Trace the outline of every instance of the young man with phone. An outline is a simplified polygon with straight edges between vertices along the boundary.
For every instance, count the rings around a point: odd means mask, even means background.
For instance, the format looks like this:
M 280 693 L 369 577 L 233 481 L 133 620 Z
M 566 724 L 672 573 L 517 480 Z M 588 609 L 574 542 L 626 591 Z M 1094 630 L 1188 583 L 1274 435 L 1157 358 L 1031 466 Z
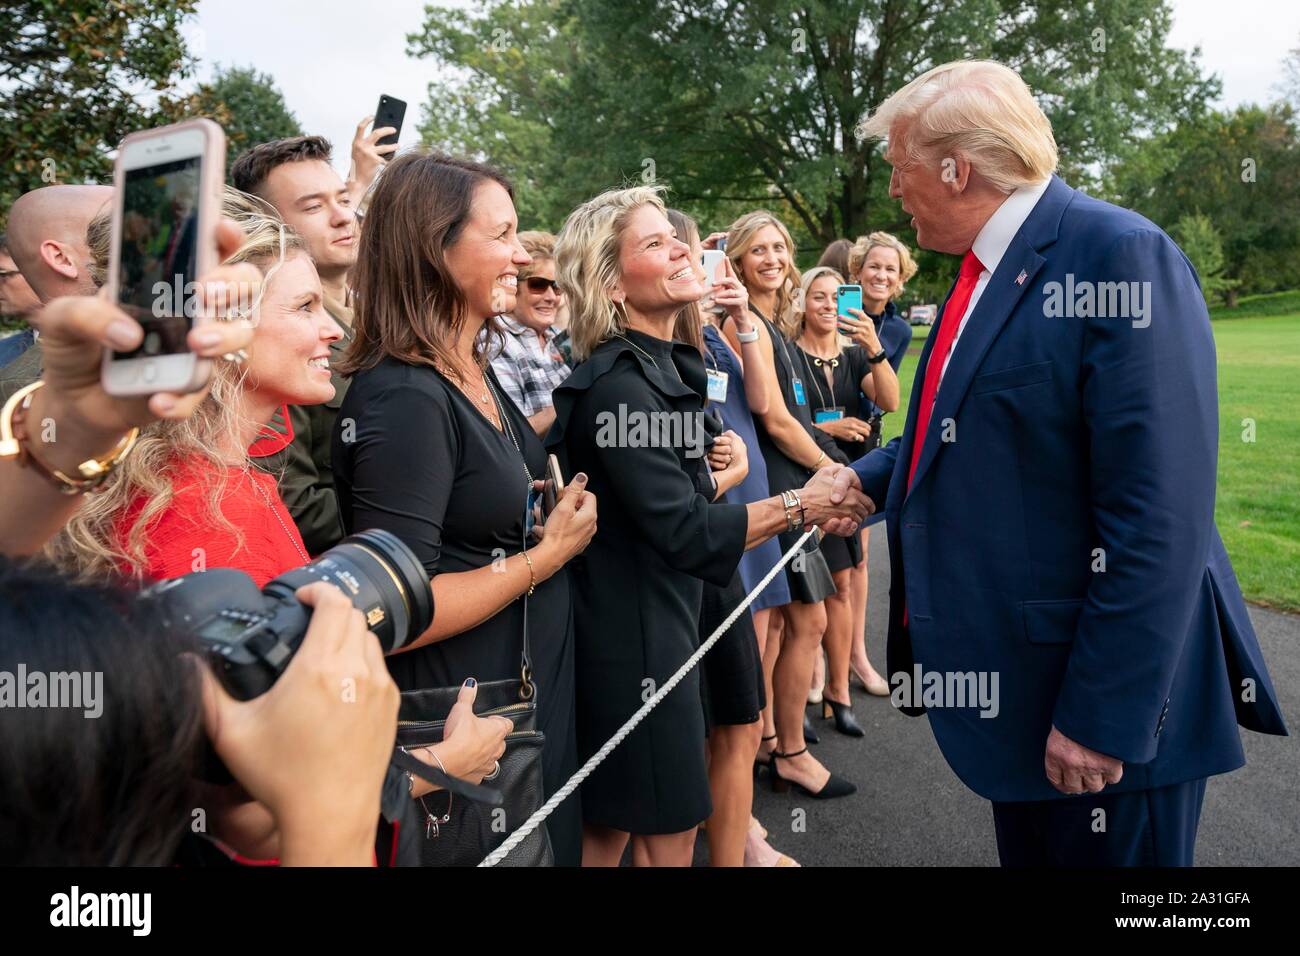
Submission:
M 287 224 L 305 240 L 319 273 L 326 310 L 345 334 L 331 345 L 330 368 L 336 367 L 351 340 L 352 311 L 348 303 L 347 275 L 355 262 L 359 228 L 355 204 L 367 190 L 394 146 L 376 146 L 377 141 L 394 130 L 381 127 L 366 134 L 369 116 L 359 124 L 352 146 L 352 179 L 346 183 L 331 164 L 332 145 L 321 136 L 299 136 L 261 144 L 239 155 L 229 171 L 233 186 L 269 202 Z M 337 414 L 347 390 L 348 380 L 332 373 L 336 397 L 323 405 L 289 407 L 276 414 L 270 429 L 292 440 L 275 453 L 254 458 L 262 469 L 279 476 L 279 491 L 297 525 L 310 554 L 318 554 L 337 543 L 344 535 L 334 485 L 329 446 Z

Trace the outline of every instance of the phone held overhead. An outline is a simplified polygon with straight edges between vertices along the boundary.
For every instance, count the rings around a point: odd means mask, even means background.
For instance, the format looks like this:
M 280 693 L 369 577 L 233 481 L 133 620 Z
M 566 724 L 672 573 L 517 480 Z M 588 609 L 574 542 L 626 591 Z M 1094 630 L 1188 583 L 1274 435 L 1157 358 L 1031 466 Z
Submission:
M 185 339 L 201 309 L 197 278 L 215 268 L 215 234 L 220 214 L 220 192 L 225 176 L 225 135 L 211 120 L 198 119 L 130 135 L 121 143 L 115 165 L 115 186 L 107 289 L 109 297 L 142 326 L 144 334 L 140 347 L 126 353 L 106 348 L 100 376 L 106 393 L 119 396 L 152 394 L 159 391 L 192 392 L 205 386 L 212 364 L 190 352 Z

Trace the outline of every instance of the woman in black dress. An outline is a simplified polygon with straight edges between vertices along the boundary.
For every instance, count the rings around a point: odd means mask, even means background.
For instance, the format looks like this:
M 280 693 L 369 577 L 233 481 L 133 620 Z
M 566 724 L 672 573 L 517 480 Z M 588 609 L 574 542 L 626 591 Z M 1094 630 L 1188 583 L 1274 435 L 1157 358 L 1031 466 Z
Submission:
M 755 373 L 766 376 L 768 395 L 780 395 L 784 401 L 770 401 L 765 413 L 754 418 L 771 483 L 794 481 L 834 460 L 839 452 L 830 438 L 813 427 L 807 399 L 808 384 L 799 376 L 795 351 L 777 326 L 786 322 L 798 289 L 798 274 L 793 263 L 793 247 L 786 228 L 770 213 L 757 211 L 738 218 L 728 233 L 726 252 L 749 294 L 751 310 L 755 312 L 762 361 L 754 364 Z M 781 608 L 781 629 L 768 637 L 764 666 L 771 669 L 775 745 L 769 765 L 774 787 L 781 789 L 788 780 L 817 797 L 837 797 L 854 793 L 854 785 L 832 773 L 806 749 L 805 712 L 814 664 L 826 626 L 825 598 L 836 593 L 827 558 L 820 547 L 804 555 L 798 566 L 792 561 L 788 575 L 793 600 Z M 734 322 L 725 323 L 723 330 L 736 349 L 741 345 Z M 828 552 L 843 548 L 828 537 L 822 543 Z M 794 541 L 782 541 L 783 549 Z
M 818 267 L 805 274 L 801 282 L 803 311 L 797 314 L 797 326 L 793 329 L 799 373 L 808 385 L 808 397 L 815 427 L 832 437 L 842 455 L 851 462 L 865 454 L 871 431 L 864 408 L 869 400 L 888 412 L 898 408 L 899 382 L 875 333 L 874 327 L 861 310 L 851 310 L 851 317 L 841 319 L 837 314 L 837 290 L 844 280 L 830 268 Z M 832 570 L 837 593 L 826 601 L 828 623 L 823 642 L 827 660 L 827 676 L 822 701 L 824 718 L 834 717 L 837 731 L 857 738 L 865 735 L 853 716 L 848 683 L 851 650 L 853 645 L 853 576 L 864 560 L 861 541 L 855 536 L 846 540 L 852 563 Z M 840 326 L 851 328 L 864 344 L 851 343 L 841 335 Z
M 751 504 L 713 503 L 701 488 L 730 485 L 747 471 L 746 450 L 732 433 L 732 462 L 709 477 L 702 419 L 707 380 L 695 323 L 679 319 L 684 307 L 704 294 L 689 247 L 676 237 L 656 188 L 642 187 L 608 192 L 579 207 L 567 218 L 556 247 L 560 281 L 570 299 L 573 354 L 581 363 L 553 395 L 557 418 L 546 444 L 560 457 L 566 472 L 584 470 L 602 503 L 601 527 L 588 549 L 571 566 L 575 610 L 579 750 L 582 757 L 598 749 L 697 649 L 702 581 L 724 586 L 731 581 L 743 551 L 781 532 L 816 523 L 845 534 L 867 502 L 857 497 L 844 509 L 832 509 L 825 489 L 832 479 L 828 469 L 800 488 Z M 690 865 L 695 828 L 710 812 L 698 670 L 694 668 L 583 784 L 584 864 L 617 866 L 632 834 L 638 836 L 633 861 L 655 865 Z
M 547 793 L 557 790 L 576 768 L 573 710 L 573 640 L 567 562 L 585 548 L 595 531 L 596 503 L 578 475 L 548 518 L 541 542 L 530 546 L 525 513 L 536 481 L 544 475 L 544 450 L 527 421 L 495 383 L 480 331 L 496 332 L 493 317 L 513 309 L 517 272 L 531 260 L 516 239 L 516 217 L 509 183 L 491 168 L 435 154 L 408 153 L 390 163 L 375 190 L 352 277 L 356 301 L 352 342 L 342 372 L 354 376 L 332 440 L 341 515 L 348 532 L 377 526 L 393 532 L 411 547 L 430 575 L 435 615 L 430 629 L 388 659 L 390 671 L 402 691 L 459 685 L 471 676 L 480 681 L 521 678 L 525 614 L 539 729 L 544 733 L 543 776 Z M 557 864 L 577 865 L 579 858 L 580 816 L 576 801 L 566 801 L 546 822 Z

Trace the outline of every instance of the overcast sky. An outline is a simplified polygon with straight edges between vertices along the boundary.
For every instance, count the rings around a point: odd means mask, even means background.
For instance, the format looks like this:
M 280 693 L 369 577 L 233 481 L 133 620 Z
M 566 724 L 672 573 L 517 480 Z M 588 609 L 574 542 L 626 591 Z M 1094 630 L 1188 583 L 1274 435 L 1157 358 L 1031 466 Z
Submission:
M 373 111 L 381 92 L 403 99 L 409 104 L 400 146 L 417 143 L 416 130 L 428 83 L 437 73 L 435 63 L 406 57 L 406 35 L 419 29 L 423 21 L 424 0 L 200 0 L 197 22 L 189 28 L 191 47 L 202 59 L 196 80 L 208 79 L 214 64 L 252 66 L 272 76 L 306 132 L 325 134 L 335 145 L 336 165 L 346 172 L 349 145 L 357 121 Z M 1288 50 L 1300 44 L 1300 4 L 1293 0 L 1173 0 L 1174 16 L 1171 44 L 1185 48 L 1201 45 L 1203 69 L 1221 76 L 1225 106 L 1248 101 L 1263 102 L 1273 98 L 1281 61 Z M 468 0 L 442 0 L 441 5 L 469 6 Z

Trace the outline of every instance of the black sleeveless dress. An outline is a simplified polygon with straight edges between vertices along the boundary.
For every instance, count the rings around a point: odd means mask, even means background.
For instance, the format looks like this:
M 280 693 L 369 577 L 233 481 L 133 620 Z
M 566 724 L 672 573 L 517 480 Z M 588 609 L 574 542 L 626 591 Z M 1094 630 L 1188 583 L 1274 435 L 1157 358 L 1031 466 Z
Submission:
M 791 353 L 806 386 L 810 413 L 815 422 L 818 413 L 826 409 L 840 408 L 846 417 L 868 419 L 871 413 L 866 411 L 870 403 L 861 392 L 861 381 L 871 370 L 864 350 L 856 345 L 845 348 L 830 370 L 831 378 L 829 382 L 824 361 L 811 355 L 796 345 L 790 345 Z M 857 534 L 850 537 L 828 536 L 821 544 L 832 573 L 860 564 L 863 558 L 861 539 Z M 865 443 L 854 443 L 831 438 L 837 452 L 830 457 L 843 464 L 848 464 L 862 457 L 871 447 Z M 818 434 L 829 438 L 823 430 L 817 429 Z
M 830 569 L 814 535 L 805 542 L 802 553 L 786 565 L 785 571 L 793 601 L 816 603 L 836 593 Z M 771 322 L 750 304 L 751 311 L 765 327 L 772 340 L 777 381 L 787 407 L 797 420 L 816 438 L 806 394 L 802 404 L 798 403 L 793 381 L 799 377 L 792 357 L 792 349 Z M 775 495 L 787 490 L 801 488 L 814 473 L 788 457 L 772 440 L 760 419 L 756 416 L 754 421 L 761 453 L 767 468 L 770 492 Z M 802 532 L 782 533 L 778 538 L 783 555 L 798 539 Z

